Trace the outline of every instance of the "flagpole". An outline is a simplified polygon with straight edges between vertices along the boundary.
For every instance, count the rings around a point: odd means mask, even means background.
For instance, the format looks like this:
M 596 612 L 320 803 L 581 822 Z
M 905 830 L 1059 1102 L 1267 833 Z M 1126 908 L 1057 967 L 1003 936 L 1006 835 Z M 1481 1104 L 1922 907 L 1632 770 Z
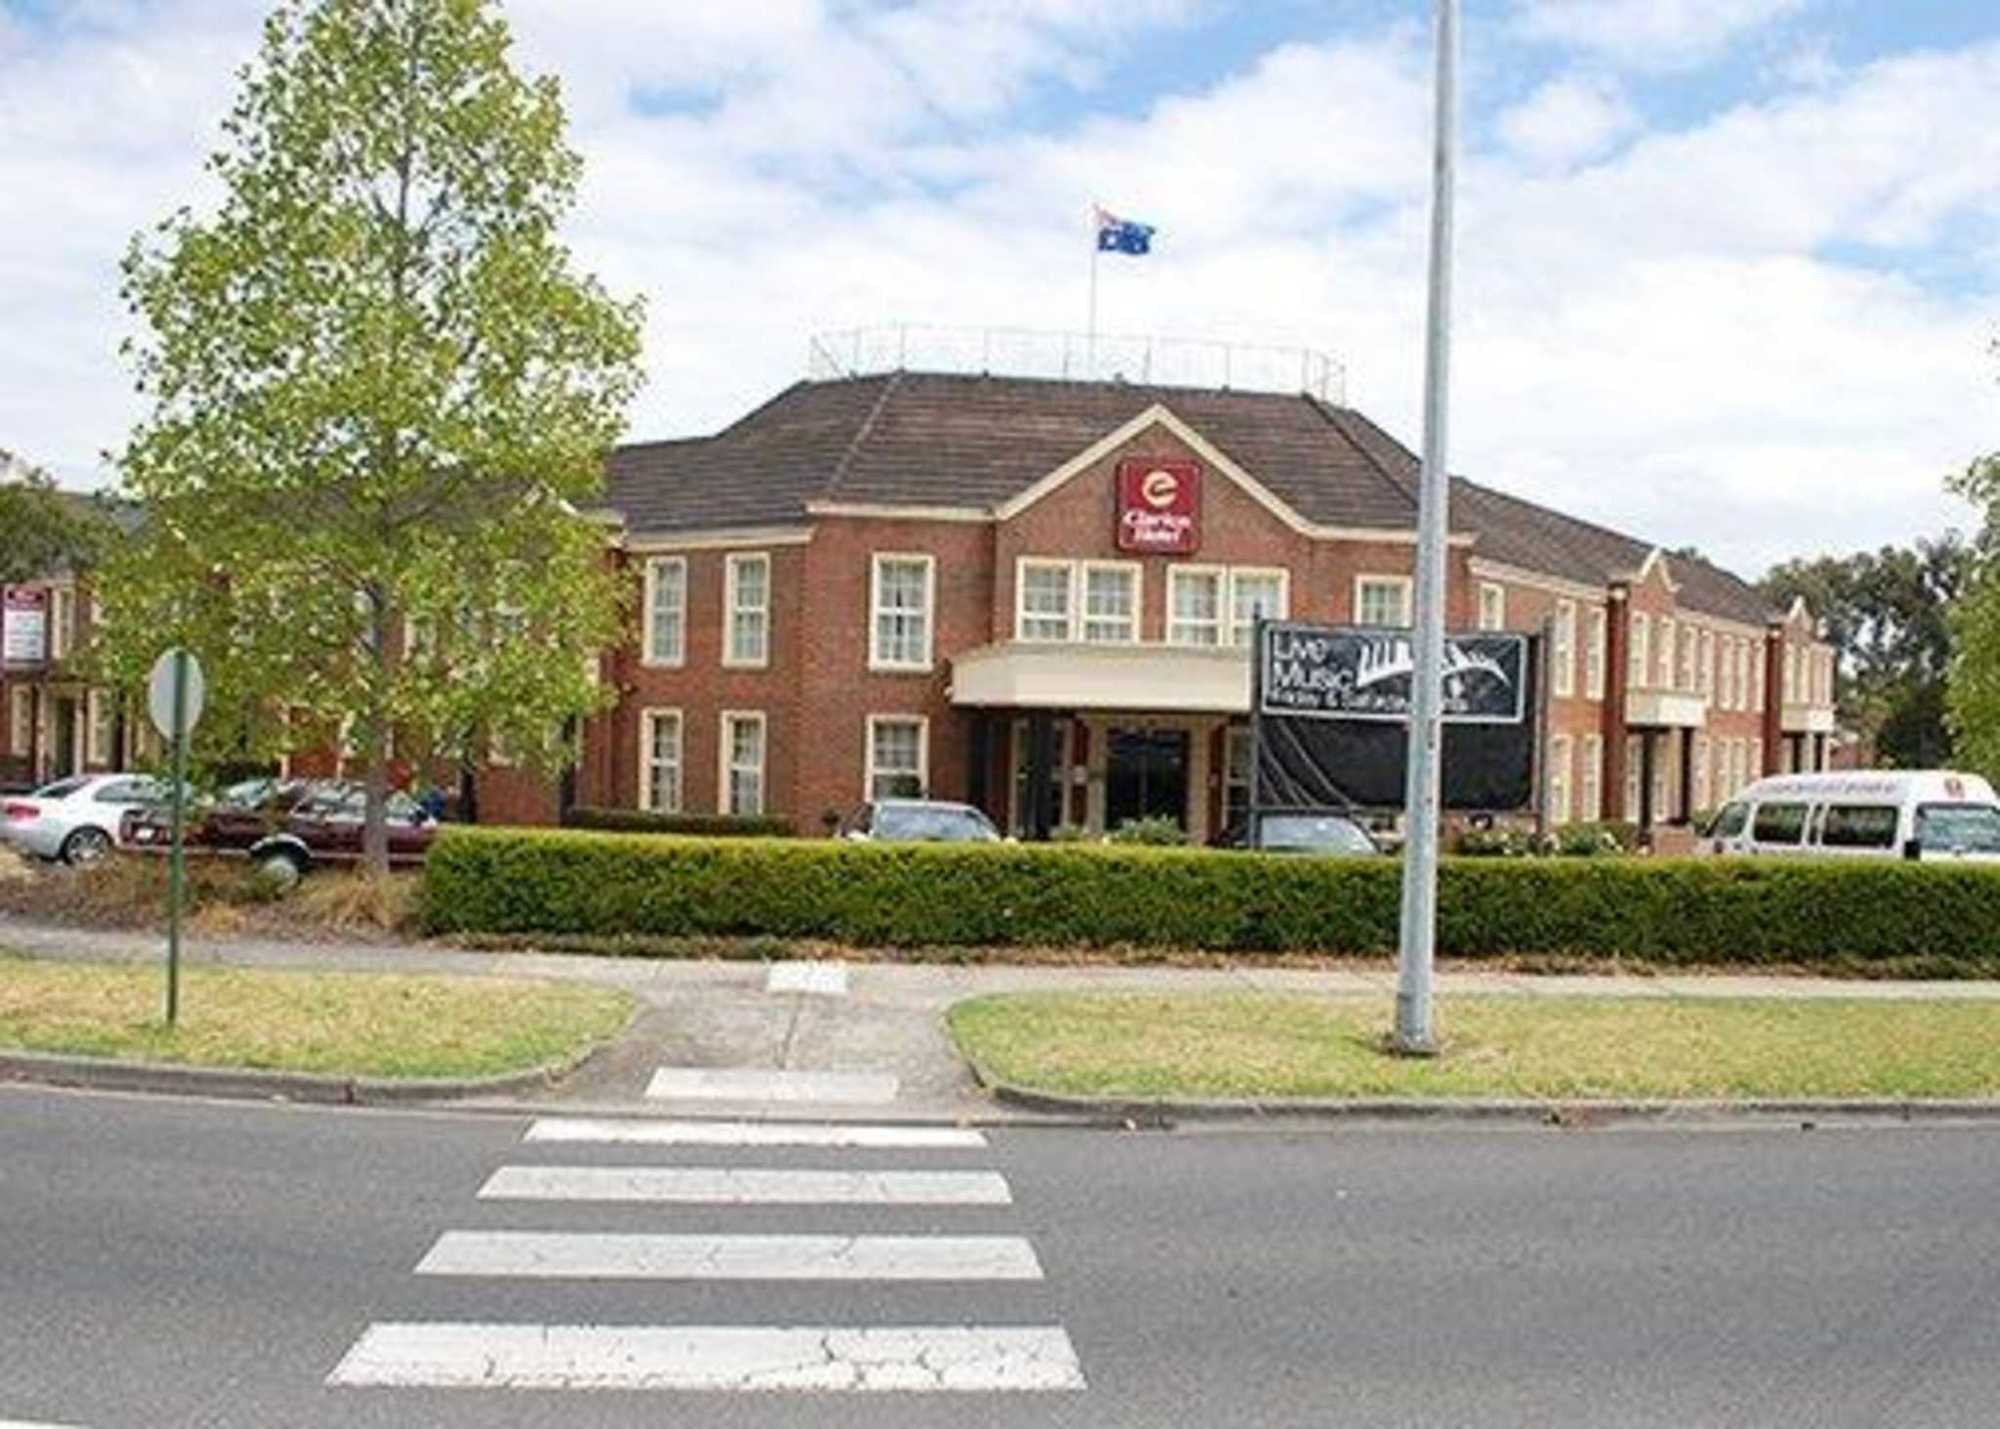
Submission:
M 1093 203 L 1091 217 L 1090 266 L 1088 290 L 1088 309 L 1086 363 L 1086 380 L 1094 380 L 1096 372 L 1095 359 L 1095 346 L 1097 330 L 1098 296 L 1098 265 L 1100 252 L 1098 210 Z

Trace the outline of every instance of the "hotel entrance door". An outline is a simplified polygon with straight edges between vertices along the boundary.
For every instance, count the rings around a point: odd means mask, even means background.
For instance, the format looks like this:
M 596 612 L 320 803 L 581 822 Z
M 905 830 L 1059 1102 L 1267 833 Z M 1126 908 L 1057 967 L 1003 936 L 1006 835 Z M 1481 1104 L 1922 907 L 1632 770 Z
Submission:
M 1190 736 L 1185 730 L 1144 730 L 1112 729 L 1108 738 L 1106 788 L 1106 830 L 1113 831 L 1129 820 L 1151 817 L 1168 817 L 1185 830 L 1187 824 Z

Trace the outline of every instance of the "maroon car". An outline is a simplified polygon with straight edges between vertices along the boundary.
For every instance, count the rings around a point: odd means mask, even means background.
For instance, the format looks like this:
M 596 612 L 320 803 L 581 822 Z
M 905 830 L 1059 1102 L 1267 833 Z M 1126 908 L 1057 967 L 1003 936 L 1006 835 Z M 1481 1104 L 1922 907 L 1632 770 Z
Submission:
M 366 794 L 363 786 L 349 781 L 315 781 L 294 785 L 276 783 L 255 798 L 225 797 L 192 817 L 184 829 L 184 845 L 191 854 L 246 856 L 270 877 L 289 887 L 314 866 L 360 862 L 362 854 Z M 386 809 L 391 867 L 420 865 L 436 833 L 436 823 L 406 794 L 391 791 Z M 140 851 L 165 852 L 172 838 L 168 810 L 156 806 L 126 815 L 122 836 L 127 847 Z

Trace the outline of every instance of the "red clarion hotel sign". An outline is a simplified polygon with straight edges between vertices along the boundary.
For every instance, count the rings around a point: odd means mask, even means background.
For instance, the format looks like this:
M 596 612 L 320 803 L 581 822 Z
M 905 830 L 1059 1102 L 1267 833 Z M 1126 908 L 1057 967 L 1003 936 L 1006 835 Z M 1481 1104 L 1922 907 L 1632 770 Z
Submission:
M 1200 466 L 1194 461 L 1182 459 L 1129 458 L 1121 461 L 1117 469 L 1117 547 L 1124 552 L 1159 554 L 1192 554 L 1200 548 Z

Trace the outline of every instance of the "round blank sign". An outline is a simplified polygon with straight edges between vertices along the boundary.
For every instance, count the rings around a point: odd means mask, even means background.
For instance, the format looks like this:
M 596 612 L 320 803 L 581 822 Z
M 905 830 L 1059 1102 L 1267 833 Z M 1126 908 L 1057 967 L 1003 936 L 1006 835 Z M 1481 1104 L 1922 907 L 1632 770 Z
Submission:
M 175 658 L 177 652 L 170 649 L 160 656 L 151 669 L 148 685 L 148 708 L 151 721 L 164 737 L 173 738 Z M 192 731 L 199 718 L 205 701 L 205 680 L 197 660 L 190 652 L 186 657 L 186 686 L 183 710 L 185 731 Z

